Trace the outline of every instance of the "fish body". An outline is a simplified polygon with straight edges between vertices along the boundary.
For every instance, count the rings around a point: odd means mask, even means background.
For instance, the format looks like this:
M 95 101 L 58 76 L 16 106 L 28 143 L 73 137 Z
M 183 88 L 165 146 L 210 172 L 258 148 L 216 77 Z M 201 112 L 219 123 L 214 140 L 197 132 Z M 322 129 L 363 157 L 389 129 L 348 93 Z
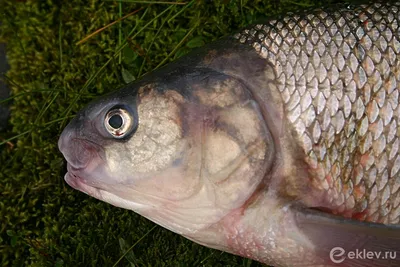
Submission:
M 381 2 L 335 9 L 320 9 L 302 15 L 292 14 L 250 27 L 233 36 L 208 45 L 156 71 L 112 94 L 99 98 L 80 111 L 63 132 L 58 145 L 68 162 L 68 172 L 64 178 L 69 185 L 94 197 L 119 207 L 130 209 L 171 230 L 201 244 L 277 266 L 400 266 L 400 107 L 399 103 L 400 79 L 400 2 Z M 357 250 L 383 253 L 369 258 L 350 256 Z
M 400 111 L 399 98 L 400 78 L 399 8 L 398 4 L 387 4 L 379 3 L 351 9 L 348 8 L 331 12 L 321 11 L 303 16 L 288 16 L 279 21 L 271 21 L 265 25 L 259 24 L 236 35 L 240 42 L 253 46 L 257 53 L 268 61 L 273 67 L 274 88 L 283 102 L 282 121 L 288 122 L 280 127 L 292 131 L 292 136 L 302 152 L 300 160 L 306 162 L 306 176 L 310 178 L 310 183 L 318 190 L 323 191 L 328 202 L 324 206 L 342 215 L 375 222 L 400 224 L 400 182 L 399 125 Z

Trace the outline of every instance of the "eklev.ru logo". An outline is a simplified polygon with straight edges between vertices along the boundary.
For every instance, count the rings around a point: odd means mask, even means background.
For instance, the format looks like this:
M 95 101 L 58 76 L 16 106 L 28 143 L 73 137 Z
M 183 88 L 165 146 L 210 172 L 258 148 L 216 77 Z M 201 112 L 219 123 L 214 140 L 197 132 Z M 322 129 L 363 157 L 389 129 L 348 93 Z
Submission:
M 347 260 L 360 259 L 388 259 L 388 260 L 392 259 L 396 259 L 397 255 L 396 251 L 369 251 L 365 249 L 357 249 L 354 251 L 350 251 L 346 252 L 342 247 L 335 247 L 331 249 L 330 254 L 330 260 L 334 263 L 338 264 L 343 262 L 344 260 L 349 259 Z

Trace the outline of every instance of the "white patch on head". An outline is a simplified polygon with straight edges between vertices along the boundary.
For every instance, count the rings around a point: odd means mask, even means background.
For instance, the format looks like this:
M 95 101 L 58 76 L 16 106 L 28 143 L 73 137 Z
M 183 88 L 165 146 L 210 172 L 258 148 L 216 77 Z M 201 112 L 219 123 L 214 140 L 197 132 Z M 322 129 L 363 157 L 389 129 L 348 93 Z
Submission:
M 208 88 L 212 88 L 212 90 L 203 90 L 203 88 L 198 88 L 200 89 L 195 91 L 195 95 L 198 97 L 200 102 L 205 105 L 209 105 L 211 103 L 216 106 L 223 107 L 234 105 L 237 101 L 237 95 L 234 89 L 236 88 L 240 88 L 240 85 L 238 81 L 234 79 L 225 79 L 227 80 L 222 80 L 211 82 L 213 83 L 208 84 Z
M 231 107 L 230 109 L 224 110 L 221 114 L 221 120 L 230 125 L 232 125 L 237 129 L 239 129 L 238 133 L 244 142 L 247 143 L 253 142 L 261 137 L 260 133 L 262 125 L 258 122 L 263 119 L 259 116 L 261 115 L 254 110 L 256 107 L 256 103 L 253 101 L 249 101 L 244 105 Z
M 267 141 L 262 117 L 255 102 L 246 100 L 216 111 L 217 123 L 215 128 L 208 129 L 203 138 L 204 142 L 203 157 L 205 163 L 202 169 L 202 173 L 204 178 L 213 183 L 217 190 L 215 203 L 220 207 L 228 208 L 237 205 L 247 198 L 250 191 L 254 190 L 259 185 L 261 170 L 266 167 L 264 161 L 267 149 L 269 148 Z
M 204 146 L 205 166 L 211 176 L 229 166 L 232 161 L 239 156 L 241 151 L 239 145 L 228 135 L 224 132 L 220 131 L 208 133 L 205 142 Z
M 182 101 L 182 96 L 175 92 L 168 92 L 169 95 L 159 95 L 152 90 L 148 95 L 144 96 L 138 106 L 139 127 L 135 133 L 128 142 L 120 143 L 116 143 L 105 149 L 109 169 L 111 173 L 119 172 L 122 168 L 132 170 L 136 173 L 146 173 L 160 171 L 171 166 L 173 161 L 178 160 L 187 144 L 181 135 L 182 131 L 181 126 L 176 119 L 180 117 L 178 103 Z

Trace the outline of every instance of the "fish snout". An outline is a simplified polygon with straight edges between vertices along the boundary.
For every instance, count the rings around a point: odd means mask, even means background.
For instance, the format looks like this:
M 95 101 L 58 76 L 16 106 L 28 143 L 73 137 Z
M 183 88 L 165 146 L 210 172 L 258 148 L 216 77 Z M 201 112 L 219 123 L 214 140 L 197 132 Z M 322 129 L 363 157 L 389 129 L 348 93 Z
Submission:
M 77 170 L 86 168 L 94 157 L 98 154 L 99 149 L 97 145 L 87 140 L 77 137 L 73 132 L 69 131 L 64 131 L 60 137 L 58 144 L 59 149 L 64 156 L 67 161 L 72 168 Z

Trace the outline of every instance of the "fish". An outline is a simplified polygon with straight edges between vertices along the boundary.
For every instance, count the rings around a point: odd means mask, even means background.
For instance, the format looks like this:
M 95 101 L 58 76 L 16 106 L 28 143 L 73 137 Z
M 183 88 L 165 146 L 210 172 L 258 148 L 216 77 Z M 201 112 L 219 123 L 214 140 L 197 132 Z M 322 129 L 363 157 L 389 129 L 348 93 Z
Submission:
M 59 149 L 68 163 L 65 180 L 73 188 L 114 206 L 131 210 L 168 229 L 202 245 L 245 257 L 276 267 L 325 266 L 400 266 L 400 106 L 399 102 L 400 82 L 400 2 L 375 2 L 363 4 L 321 8 L 304 12 L 292 13 L 257 24 L 197 49 L 115 92 L 99 97 L 82 109 L 63 130 L 58 142 Z

